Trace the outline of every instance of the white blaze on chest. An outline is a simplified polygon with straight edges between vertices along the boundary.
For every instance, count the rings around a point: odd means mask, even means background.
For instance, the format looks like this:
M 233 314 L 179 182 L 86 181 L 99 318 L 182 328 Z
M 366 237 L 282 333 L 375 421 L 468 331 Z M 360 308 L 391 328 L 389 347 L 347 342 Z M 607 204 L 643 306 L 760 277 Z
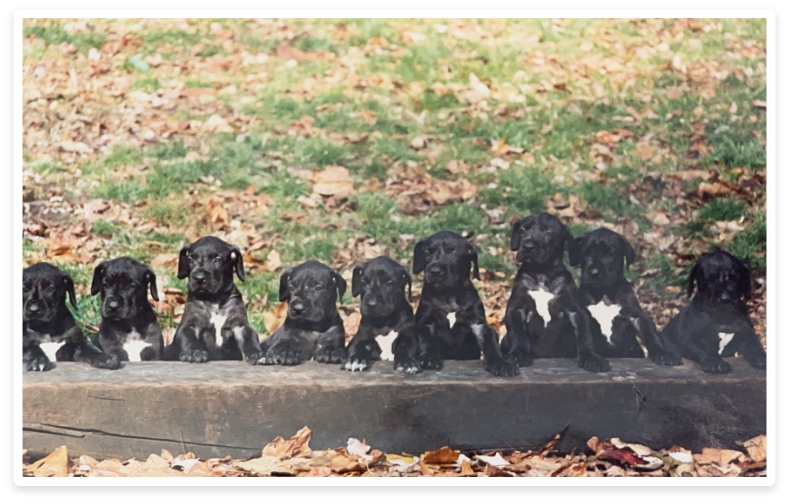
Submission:
M 56 362 L 56 354 L 59 349 L 65 344 L 65 341 L 59 342 L 51 342 L 49 334 L 45 334 L 41 336 L 41 343 L 39 343 L 39 346 L 51 362 Z
M 123 347 L 128 356 L 129 362 L 140 362 L 141 358 L 140 354 L 144 348 L 152 346 L 149 343 L 144 341 L 140 333 L 133 328 L 131 332 L 127 334 Z
M 542 318 L 544 322 L 546 328 L 551 320 L 551 317 L 549 309 L 549 305 L 555 296 L 553 293 L 541 288 L 536 290 L 529 290 L 529 296 L 535 301 L 535 310 Z
M 227 309 L 220 309 L 217 304 L 213 304 L 209 310 L 210 316 L 209 323 L 214 325 L 217 335 L 219 335 L 224 324 L 228 316 Z
M 722 354 L 726 347 L 732 340 L 734 336 L 734 333 L 728 333 L 718 332 L 718 336 L 720 340 L 719 343 L 719 354 Z
M 392 361 L 394 357 L 392 350 L 392 346 L 395 339 L 399 333 L 393 330 L 388 333 L 389 334 L 376 336 L 376 341 L 381 349 L 381 354 L 380 359 L 386 361 Z
M 602 334 L 606 337 L 607 342 L 611 345 L 611 339 L 613 331 L 613 322 L 616 316 L 618 316 L 621 310 L 621 306 L 617 304 L 609 304 L 602 300 L 596 304 L 587 307 L 591 315 L 598 323 L 601 329 Z
M 454 325 L 456 321 L 456 314 L 455 312 L 451 312 L 447 314 L 447 318 L 449 325 L 450 330 Z

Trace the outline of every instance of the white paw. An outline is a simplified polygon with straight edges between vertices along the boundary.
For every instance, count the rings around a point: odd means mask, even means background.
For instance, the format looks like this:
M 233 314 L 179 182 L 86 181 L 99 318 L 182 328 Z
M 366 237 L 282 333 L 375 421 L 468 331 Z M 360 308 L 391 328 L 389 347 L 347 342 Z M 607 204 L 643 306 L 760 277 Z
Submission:
M 368 366 L 366 362 L 354 359 L 353 361 L 346 361 L 344 365 L 344 369 L 352 372 L 365 370 Z

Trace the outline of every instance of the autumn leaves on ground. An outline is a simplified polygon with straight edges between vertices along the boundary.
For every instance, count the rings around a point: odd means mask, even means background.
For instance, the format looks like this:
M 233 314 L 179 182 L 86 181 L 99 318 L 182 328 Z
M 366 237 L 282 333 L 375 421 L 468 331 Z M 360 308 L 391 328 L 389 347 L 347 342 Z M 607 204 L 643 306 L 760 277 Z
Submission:
M 644 305 L 661 328 L 684 303 L 683 288 L 689 265 L 697 255 L 720 246 L 749 262 L 754 272 L 753 315 L 758 333 L 764 336 L 766 80 L 766 23 L 762 20 L 234 20 L 26 20 L 24 31 L 24 262 L 50 261 L 71 273 L 77 284 L 79 322 L 91 331 L 97 328 L 99 300 L 88 293 L 94 265 L 127 254 L 155 267 L 162 301 L 155 303 L 166 338 L 171 338 L 185 302 L 185 280 L 176 279 L 177 254 L 182 244 L 211 233 L 241 247 L 248 279 L 239 286 L 248 304 L 251 323 L 264 337 L 283 321 L 284 305 L 276 303 L 281 269 L 312 258 L 330 264 L 349 280 L 354 264 L 385 253 L 408 265 L 415 240 L 445 228 L 469 236 L 479 247 L 482 281 L 476 281 L 493 326 L 499 329 L 517 263 L 508 247 L 511 221 L 530 212 L 548 211 L 561 217 L 576 234 L 605 225 L 625 235 L 640 253 L 628 275 Z M 358 323 L 358 302 L 347 292 L 341 310 L 350 336 Z M 422 280 L 415 277 L 416 302 Z

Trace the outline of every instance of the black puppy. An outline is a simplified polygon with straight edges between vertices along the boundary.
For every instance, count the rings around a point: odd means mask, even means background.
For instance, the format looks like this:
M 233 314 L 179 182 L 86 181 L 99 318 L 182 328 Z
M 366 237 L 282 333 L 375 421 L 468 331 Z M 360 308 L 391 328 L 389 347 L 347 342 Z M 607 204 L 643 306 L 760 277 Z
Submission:
M 23 360 L 28 371 L 47 371 L 54 368 L 52 361 L 85 361 L 98 368 L 115 369 L 120 368 L 120 361 L 116 356 L 103 352 L 88 341 L 66 305 L 67 294 L 72 306 L 77 307 L 73 278 L 49 263 L 38 263 L 29 267 L 23 271 Z
M 658 332 L 652 319 L 643 311 L 630 284 L 624 277 L 623 264 L 630 265 L 635 259 L 635 251 L 623 236 L 606 228 L 599 228 L 575 239 L 575 246 L 571 247 L 570 264 L 576 266 L 580 264 L 582 271 L 579 289 L 581 297 L 581 304 L 586 307 L 592 316 L 591 327 L 596 349 L 601 356 L 611 358 L 634 357 L 644 357 L 644 352 L 636 336 L 640 337 L 650 359 L 661 365 L 682 365 L 682 359 Z
M 496 332 L 487 322 L 484 307 L 477 291 L 470 279 L 472 264 L 474 277 L 479 279 L 478 254 L 474 245 L 455 233 L 447 231 L 441 231 L 421 240 L 414 246 L 413 269 L 415 274 L 426 272 L 420 301 L 415 317 L 416 329 L 413 337 L 400 337 L 395 342 L 395 369 L 409 373 L 417 372 L 422 369 L 441 369 L 443 359 L 471 360 L 480 358 L 480 351 L 484 352 L 486 370 L 497 376 L 513 376 L 519 373 L 515 362 L 506 359 L 502 356 Z
M 288 310 L 285 322 L 260 345 L 265 356 L 260 362 L 264 364 L 295 365 L 311 359 L 325 363 L 341 363 L 346 354 L 344 343 L 345 339 L 344 326 L 336 307 L 337 300 L 341 300 L 346 290 L 346 282 L 337 271 L 317 261 L 307 261 L 295 267 L 285 270 L 280 278 L 279 301 L 288 301 Z
M 348 346 L 348 356 L 343 362 L 343 369 L 351 371 L 361 371 L 370 367 L 375 360 L 394 360 L 393 345 L 400 332 L 414 330 L 414 314 L 410 303 L 411 297 L 411 279 L 408 269 L 390 258 L 382 256 L 356 266 L 353 271 L 352 284 L 352 296 L 361 296 L 361 321 L 357 332 Z M 408 295 L 406 300 L 406 286 Z
M 546 213 L 537 213 L 515 221 L 511 238 L 511 249 L 517 251 L 517 260 L 522 263 L 516 275 L 512 291 L 505 314 L 506 335 L 502 341 L 502 351 L 516 358 L 519 366 L 530 366 L 535 358 L 578 358 L 579 365 L 588 371 L 601 372 L 611 370 L 608 361 L 596 353 L 590 329 L 590 315 L 580 301 L 580 295 L 572 277 L 563 262 L 565 243 L 571 248 L 575 245 L 571 232 L 558 218 Z
M 165 350 L 163 359 L 190 362 L 206 362 L 210 360 L 240 360 L 244 358 L 252 364 L 258 363 L 262 356 L 257 332 L 248 323 L 246 308 L 241 295 L 233 280 L 234 272 L 242 282 L 245 278 L 242 255 L 238 246 L 229 244 L 219 238 L 208 236 L 186 245 L 180 251 L 178 270 L 178 278 L 189 278 L 187 286 L 187 299 L 185 310 L 172 342 Z
M 664 328 L 663 336 L 680 348 L 684 357 L 699 363 L 706 373 L 726 373 L 731 371 L 731 366 L 721 357 L 732 357 L 737 351 L 755 368 L 762 369 L 766 368 L 766 354 L 756 334 L 743 298 L 751 298 L 751 284 L 750 273 L 745 264 L 736 257 L 722 250 L 718 250 L 704 255 L 694 263 L 689 278 L 688 295 L 693 296 L 689 305 L 682 309 Z
M 129 257 L 123 257 L 100 263 L 94 270 L 91 291 L 91 295 L 101 294 L 101 310 L 102 320 L 99 331 L 91 342 L 104 351 L 118 356 L 121 361 L 160 360 L 163 347 L 163 337 L 156 315 L 147 299 L 148 285 L 152 297 L 158 301 L 155 273 L 151 268 Z

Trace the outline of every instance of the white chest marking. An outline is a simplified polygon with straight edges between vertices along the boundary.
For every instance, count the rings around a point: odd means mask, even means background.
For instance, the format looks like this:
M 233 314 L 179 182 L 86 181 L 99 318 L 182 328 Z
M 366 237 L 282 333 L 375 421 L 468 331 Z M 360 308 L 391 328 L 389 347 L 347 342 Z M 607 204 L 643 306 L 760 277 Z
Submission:
M 594 305 L 590 305 L 587 307 L 590 313 L 600 326 L 603 335 L 610 345 L 613 329 L 613 322 L 616 316 L 618 316 L 621 310 L 621 306 L 617 304 L 607 304 L 602 300 Z
M 209 323 L 214 325 L 216 332 L 217 336 L 219 336 L 227 318 L 228 314 L 226 309 L 220 309 L 217 304 L 214 304 L 210 310 L 210 318 Z
M 455 312 L 451 312 L 447 314 L 447 318 L 449 325 L 450 329 L 453 327 L 456 321 L 456 314 Z
M 551 317 L 549 309 L 549 305 L 555 296 L 553 293 L 541 288 L 537 290 L 530 290 L 529 294 L 535 302 L 535 308 L 537 312 L 542 318 L 544 322 L 544 328 L 551 322 Z
M 381 360 L 388 361 L 392 361 L 394 356 L 392 350 L 393 343 L 398 334 L 399 333 L 393 330 L 385 335 L 380 335 L 375 338 L 381 349 Z
M 52 342 L 40 343 L 39 345 L 51 362 L 56 362 L 56 353 L 65 343 L 65 341 L 56 343 Z M 49 339 L 48 337 L 45 339 Z
M 129 362 L 140 362 L 141 360 L 140 354 L 144 348 L 151 346 L 151 345 L 143 340 L 141 334 L 134 328 L 132 328 L 132 332 L 127 334 L 123 349 L 128 353 Z
M 718 336 L 720 340 L 719 345 L 719 354 L 722 354 L 727 345 L 733 340 L 734 333 L 728 333 L 718 332 Z

